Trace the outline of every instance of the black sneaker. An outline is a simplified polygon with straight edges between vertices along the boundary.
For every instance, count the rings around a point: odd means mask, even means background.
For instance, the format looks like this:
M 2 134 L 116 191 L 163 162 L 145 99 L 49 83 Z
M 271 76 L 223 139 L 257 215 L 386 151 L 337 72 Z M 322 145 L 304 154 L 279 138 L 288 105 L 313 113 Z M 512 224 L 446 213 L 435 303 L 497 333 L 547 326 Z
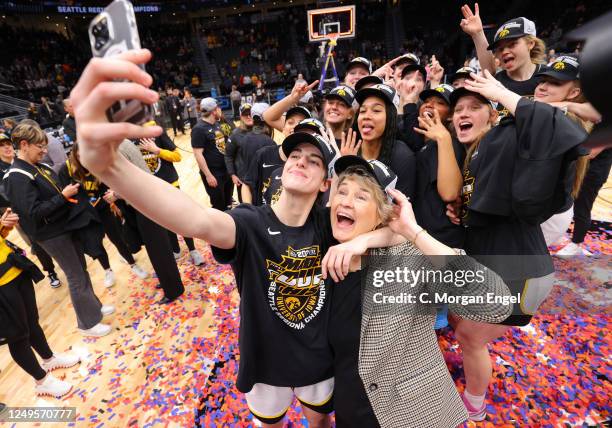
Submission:
M 61 286 L 61 282 L 57 276 L 57 274 L 55 273 L 49 273 L 48 276 L 50 282 L 50 286 L 53 288 L 58 288 Z

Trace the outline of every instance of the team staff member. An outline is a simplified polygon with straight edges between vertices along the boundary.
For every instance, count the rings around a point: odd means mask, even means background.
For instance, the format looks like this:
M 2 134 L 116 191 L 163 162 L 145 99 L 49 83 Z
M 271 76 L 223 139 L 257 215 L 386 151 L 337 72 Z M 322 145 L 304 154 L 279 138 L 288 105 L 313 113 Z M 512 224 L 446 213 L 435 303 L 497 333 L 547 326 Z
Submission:
M 397 124 L 396 91 L 386 84 L 379 84 L 372 87 L 362 89 L 356 95 L 356 99 L 359 104 L 358 116 L 353 127 L 358 130 L 362 141 L 360 152 L 360 156 L 367 160 L 377 159 L 389 167 L 398 177 L 397 189 L 410 198 L 414 198 L 416 182 L 416 160 L 412 151 L 401 142 L 396 140 Z
M 540 226 L 541 222 L 557 212 L 564 202 L 567 190 L 563 185 L 566 174 L 567 162 L 578 157 L 580 144 L 587 135 L 582 128 L 563 114 L 560 110 L 546 104 L 525 99 L 505 88 L 485 69 L 485 76 L 471 75 L 473 81 L 466 81 L 466 87 L 453 91 L 450 104 L 454 107 L 453 123 L 458 140 L 468 146 L 463 175 L 463 181 L 461 221 L 466 227 L 465 251 L 477 257 L 485 257 L 482 262 L 499 274 L 515 296 L 520 295 L 520 303 L 514 304 L 513 314 L 500 324 L 485 324 L 463 319 L 453 319 L 456 336 L 462 350 L 466 387 L 463 398 L 472 420 L 483 420 L 486 415 L 485 394 L 492 375 L 491 361 L 486 344 L 504 335 L 510 326 L 525 326 L 553 286 L 551 275 L 554 269 Z M 489 100 L 503 104 L 513 117 L 507 117 L 496 127 L 497 113 Z M 450 207 L 453 220 L 458 221 Z
M 461 165 L 463 164 L 465 149 L 460 143 L 452 138 L 448 128 L 451 115 L 450 106 L 450 97 L 453 91 L 452 87 L 444 84 L 435 88 L 423 91 L 419 96 L 422 102 L 419 108 L 418 125 L 413 131 L 424 137 L 424 145 L 416 154 L 416 188 L 414 206 L 414 213 L 417 221 L 432 237 L 452 248 L 463 248 L 465 229 L 461 226 L 453 224 L 446 215 L 446 205 L 454 201 L 460 196 L 462 185 Z
M 216 101 L 212 98 L 203 98 L 200 104 L 200 110 L 202 114 L 202 119 L 191 132 L 191 142 L 204 186 L 209 196 L 212 207 L 220 210 L 224 210 L 231 206 L 233 184 L 226 167 L 224 157 L 227 142 L 227 138 L 222 131 L 220 123 L 220 118 L 223 114 Z
M 24 231 L 17 224 L 16 228 L 19 233 L 26 243 L 30 245 L 32 252 L 36 255 L 48 277 L 51 288 L 58 288 L 62 285 L 55 271 L 55 266 L 52 259 L 43 248 L 26 235 Z M 8 196 L 3 183 L 4 178 L 11 166 L 15 157 L 15 151 L 10 137 L 4 134 L 0 134 L 0 193 L 2 197 L 8 200 Z
M 477 2 L 473 13 L 468 5 L 462 6 L 463 18 L 460 25 L 463 31 L 472 37 L 477 52 L 478 60 L 483 70 L 487 70 L 509 90 L 522 96 L 532 97 L 538 82 L 536 75 L 542 68 L 545 63 L 546 53 L 546 47 L 544 41 L 536 37 L 536 27 L 534 22 L 524 17 L 515 18 L 508 21 L 501 26 L 495 34 L 493 42 L 490 46 L 484 33 Z M 507 106 L 498 105 L 501 119 L 508 114 Z M 495 59 L 499 60 L 502 70 L 496 74 Z
M 26 124 L 20 124 L 14 130 L 11 138 L 14 144 L 19 147 L 19 154 L 8 173 L 5 183 L 11 204 L 14 210 L 20 217 L 20 222 L 25 232 L 43 247 L 58 263 L 66 275 L 72 304 L 76 313 L 78 327 L 81 334 L 88 336 L 104 336 L 110 333 L 112 329 L 110 325 L 101 322 L 103 316 L 114 312 L 114 306 L 103 306 L 94 292 L 89 274 L 86 269 L 83 247 L 75 232 L 67 232 L 71 206 L 76 203 L 75 198 L 79 185 L 71 184 L 61 189 L 59 178 L 52 170 L 40 162 L 46 150 L 47 136 L 40 128 Z
M 329 339 L 334 355 L 334 402 L 337 428 L 410 427 L 455 427 L 467 420 L 467 413 L 448 370 L 433 330 L 435 311 L 433 305 L 419 304 L 378 306 L 374 297 L 381 289 L 371 285 L 368 270 L 394 271 L 401 255 L 409 270 L 436 269 L 424 255 L 435 256 L 438 261 L 444 256 L 456 256 L 456 251 L 431 237 L 416 221 L 405 196 L 394 189 L 397 176 L 380 161 L 366 161 L 356 156 L 342 156 L 333 166 L 338 176 L 337 189 L 330 199 L 332 232 L 338 243 L 355 242 L 367 232 L 387 224 L 403 237 L 404 244 L 372 251 L 372 255 L 392 257 L 372 257 L 370 266 L 361 266 L 361 258 L 355 258 L 346 267 L 344 277 L 332 285 Z M 511 294 L 498 275 L 467 257 L 450 257 L 443 270 L 484 271 L 487 279 L 466 284 L 458 290 L 465 295 L 483 295 L 490 293 L 501 296 Z M 473 305 L 452 304 L 451 309 L 469 319 L 493 322 L 502 320 L 510 313 L 511 307 L 503 304 Z M 415 295 L 439 293 L 457 294 L 451 284 L 422 281 L 410 294 Z M 395 295 L 406 291 L 405 284 L 385 283 L 385 295 Z M 408 391 L 419 391 L 416 395 Z
M 155 139 L 141 139 L 138 145 L 144 160 L 152 174 L 171 184 L 176 188 L 180 188 L 179 183 L 179 177 L 173 162 L 180 162 L 182 158 L 180 153 L 175 145 L 165 132 Z M 200 253 L 195 247 L 193 238 L 184 237 L 185 244 L 187 245 L 192 263 L 197 266 L 202 265 L 204 261 Z M 179 259 L 181 251 L 177 236 L 174 232 L 168 231 L 169 236 L 175 258 Z
M 78 143 L 74 143 L 69 157 L 64 166 L 60 171 L 59 175 L 61 182 L 67 184 L 75 182 L 79 184 L 79 190 L 85 193 L 88 201 L 95 209 L 101 221 L 105 234 L 117 249 L 119 253 L 130 266 L 132 272 L 142 279 L 146 278 L 148 275 L 135 261 L 121 233 L 119 222 L 116 216 L 113 212 L 117 207 L 105 201 L 104 196 L 108 192 L 108 188 L 79 164 Z M 115 283 L 115 279 L 114 274 L 110 267 L 110 263 L 108 255 L 102 246 L 103 254 L 99 261 L 105 271 L 105 286 L 110 287 Z
M 196 126 L 197 122 L 197 104 L 196 100 L 192 95 L 190 91 L 186 89 L 184 93 L 184 97 L 182 103 L 184 107 L 183 115 L 186 120 L 190 123 L 190 129 L 192 129 Z
M 243 172 L 245 168 L 243 154 L 240 148 L 243 145 L 241 143 L 247 133 L 251 131 L 253 127 L 253 119 L 251 115 L 251 104 L 245 103 L 239 107 L 240 123 L 238 127 L 232 132 L 226 146 L 225 159 L 226 167 L 234 185 L 238 188 L 238 194 L 239 202 L 242 202 L 242 188 L 244 176 Z M 238 171 L 241 171 L 239 176 Z
M 0 219 L 0 324 L 2 328 L 0 334 L 0 344 L 8 344 L 10 354 L 14 361 L 36 381 L 35 391 L 37 395 L 50 395 L 56 397 L 64 396 L 72 389 L 72 385 L 53 376 L 50 372 L 55 369 L 72 367 L 80 362 L 80 358 L 74 354 L 54 354 L 50 348 L 40 323 L 33 282 L 38 282 L 44 277 L 37 267 L 23 255 L 21 250 L 5 239 L 12 228 L 18 224 L 19 216 L 9 209 L 5 211 Z M 40 364 L 32 349 L 36 351 L 43 360 Z

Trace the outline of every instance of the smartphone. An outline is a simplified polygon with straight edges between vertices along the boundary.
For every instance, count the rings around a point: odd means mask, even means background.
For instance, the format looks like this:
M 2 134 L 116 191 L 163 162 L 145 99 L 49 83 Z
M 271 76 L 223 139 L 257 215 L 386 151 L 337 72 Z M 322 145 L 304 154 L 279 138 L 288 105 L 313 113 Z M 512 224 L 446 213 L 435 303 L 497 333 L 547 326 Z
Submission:
M 140 40 L 136 23 L 136 19 L 132 3 L 128 0 L 115 0 L 90 22 L 88 31 L 93 57 L 109 57 L 117 55 L 129 50 L 141 48 Z M 108 120 L 112 122 L 129 122 L 140 125 L 153 120 L 153 108 L 137 100 L 121 100 L 112 105 L 106 112 Z M 143 70 L 145 65 L 139 65 Z

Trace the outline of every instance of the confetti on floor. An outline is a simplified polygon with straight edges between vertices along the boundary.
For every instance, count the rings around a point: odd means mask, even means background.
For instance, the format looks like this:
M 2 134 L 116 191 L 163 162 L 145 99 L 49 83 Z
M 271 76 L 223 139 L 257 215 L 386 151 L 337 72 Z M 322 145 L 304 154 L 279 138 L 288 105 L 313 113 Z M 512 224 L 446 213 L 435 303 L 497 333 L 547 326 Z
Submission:
M 116 324 L 121 326 L 109 348 L 97 352 L 84 370 L 85 377 L 71 393 L 70 400 L 79 402 L 77 422 L 69 426 L 97 426 L 155 427 L 159 426 L 244 427 L 256 426 L 249 413 L 242 394 L 237 391 L 234 384 L 238 367 L 238 300 L 230 267 L 216 264 L 205 246 L 199 245 L 206 264 L 196 269 L 185 260 L 180 261 L 186 292 L 182 300 L 190 305 L 178 303 L 163 307 L 155 306 L 155 280 L 148 280 L 141 286 L 133 287 L 129 304 L 149 309 L 127 316 L 118 312 Z M 479 424 L 470 423 L 471 427 L 498 427 L 531 426 L 545 427 L 598 425 L 610 418 L 612 336 L 609 332 L 612 325 L 610 313 L 588 311 L 595 304 L 587 298 L 594 293 L 609 292 L 611 284 L 601 272 L 610 272 L 610 258 L 601 256 L 612 254 L 610 223 L 599 223 L 586 240 L 587 248 L 599 257 L 587 263 L 555 259 L 559 281 L 575 286 L 558 286 L 545 303 L 548 315 L 536 316 L 528 328 L 510 330 L 506 336 L 491 345 L 491 355 L 494 362 L 494 377 L 488 392 L 488 420 Z M 439 331 L 439 342 L 451 373 L 459 389 L 463 388 L 462 358 L 449 328 Z M 298 404 L 288 412 L 288 427 L 307 426 Z M 88 396 L 99 389 L 106 391 L 105 398 L 98 402 L 89 401 Z M 100 373 L 113 373 L 109 381 L 101 381 Z M 134 378 L 143 379 L 137 388 L 125 384 L 134 385 Z M 555 312 L 556 307 L 577 309 Z M 599 269 L 599 275 L 592 276 L 592 269 Z M 200 326 L 205 318 L 210 325 Z M 172 342 L 165 342 L 169 332 Z

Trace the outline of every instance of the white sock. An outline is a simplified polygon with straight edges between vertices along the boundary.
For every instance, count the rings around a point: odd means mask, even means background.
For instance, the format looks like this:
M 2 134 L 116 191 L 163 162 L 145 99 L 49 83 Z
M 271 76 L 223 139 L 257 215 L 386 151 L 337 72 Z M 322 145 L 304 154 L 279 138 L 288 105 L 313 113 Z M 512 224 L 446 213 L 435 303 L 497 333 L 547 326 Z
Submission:
M 474 395 L 470 394 L 466 389 L 464 392 L 464 396 L 473 407 L 477 409 L 481 408 L 484 402 L 485 397 L 486 393 L 482 395 Z

